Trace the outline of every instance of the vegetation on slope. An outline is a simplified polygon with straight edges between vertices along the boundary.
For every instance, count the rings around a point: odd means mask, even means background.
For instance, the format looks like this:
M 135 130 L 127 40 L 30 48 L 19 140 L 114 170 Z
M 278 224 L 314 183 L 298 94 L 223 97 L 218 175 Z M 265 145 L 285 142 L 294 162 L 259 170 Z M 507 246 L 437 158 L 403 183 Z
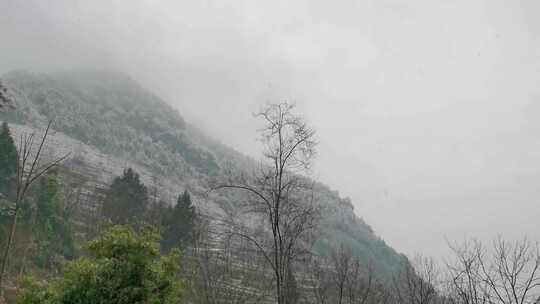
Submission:
M 191 169 L 204 174 L 214 174 L 218 169 L 218 165 L 211 153 L 191 143 L 185 131 L 185 122 L 178 112 L 125 76 L 110 72 L 87 70 L 58 73 L 50 75 L 15 72 L 7 74 L 4 78 L 7 85 L 15 92 L 17 108 L 14 112 L 0 114 L 0 119 L 27 124 L 35 124 L 53 119 L 57 130 L 83 142 L 99 148 L 102 152 L 137 161 L 142 164 L 149 165 L 155 170 L 164 174 L 185 173 Z
M 184 291 L 184 284 L 177 276 L 180 269 L 180 251 L 172 251 L 166 256 L 161 256 L 159 248 L 159 236 L 155 231 L 147 230 L 137 233 L 127 226 L 114 226 L 92 241 L 87 246 L 90 257 L 82 257 L 67 263 L 62 277 L 47 282 L 32 280 L 27 280 L 25 288 L 19 297 L 17 302 L 21 304 L 59 304 L 78 303 L 82 304 L 107 303 L 125 304 L 140 303 L 173 304 L 178 303 Z
M 125 76 L 110 71 L 79 70 L 52 74 L 33 74 L 25 72 L 12 72 L 3 77 L 4 82 L 16 97 L 17 111 L 0 114 L 0 120 L 6 120 L 34 126 L 54 117 L 57 130 L 112 155 L 137 162 L 163 178 L 174 180 L 190 179 L 198 183 L 201 190 L 206 188 L 205 182 L 209 177 L 221 174 L 221 168 L 228 162 L 235 168 L 244 168 L 252 163 L 244 156 L 206 136 L 185 122 L 178 112 Z M 331 207 L 324 216 L 320 237 L 316 247 L 321 254 L 327 254 L 329 248 L 342 241 L 348 243 L 365 264 L 374 264 L 382 277 L 389 277 L 400 270 L 403 265 L 403 258 L 376 236 L 368 225 L 354 215 L 352 205 L 339 197 L 338 193 L 325 186 L 317 184 L 315 194 L 319 202 Z M 238 196 L 221 195 L 207 197 L 230 214 L 237 212 Z

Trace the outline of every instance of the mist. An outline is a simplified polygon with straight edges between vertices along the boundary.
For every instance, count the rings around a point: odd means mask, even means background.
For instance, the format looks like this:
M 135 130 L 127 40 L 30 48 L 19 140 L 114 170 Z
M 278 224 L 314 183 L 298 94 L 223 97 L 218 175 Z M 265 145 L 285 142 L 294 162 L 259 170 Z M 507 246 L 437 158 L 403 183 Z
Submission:
M 366 220 L 387 243 L 403 253 L 419 252 L 439 256 L 447 252 L 446 240 L 459 240 L 471 236 L 488 240 L 499 234 L 509 238 L 540 238 L 537 227 L 540 193 L 540 38 L 539 3 L 535 1 L 375 1 L 169 1 L 27 1 L 1 0 L 0 5 L 1 73 L 19 69 L 39 72 L 82 67 L 114 69 L 128 74 L 178 109 L 187 120 L 222 142 L 253 157 L 259 157 L 254 113 L 267 101 L 293 101 L 317 131 L 320 145 L 313 176 L 352 199 L 357 214 Z

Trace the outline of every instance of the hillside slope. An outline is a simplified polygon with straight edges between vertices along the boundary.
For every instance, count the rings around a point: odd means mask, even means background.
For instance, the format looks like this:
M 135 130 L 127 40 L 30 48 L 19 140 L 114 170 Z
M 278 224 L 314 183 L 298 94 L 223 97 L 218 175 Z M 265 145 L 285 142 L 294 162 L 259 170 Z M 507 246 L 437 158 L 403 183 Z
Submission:
M 253 165 L 254 161 L 206 135 L 184 121 L 179 112 L 126 76 L 115 72 L 96 70 L 75 70 L 50 74 L 36 74 L 18 71 L 3 75 L 2 80 L 16 98 L 15 102 L 16 110 L 0 114 L 0 119 L 18 125 L 18 133 L 25 128 L 39 129 L 47 120 L 55 119 L 54 129 L 60 133 L 53 137 L 54 147 L 58 150 L 72 152 L 71 163 L 83 163 L 94 172 L 104 171 L 109 173 L 92 175 L 94 184 L 106 184 L 126 166 L 135 166 L 146 184 L 154 183 L 165 200 L 171 201 L 175 194 L 186 188 L 194 194 L 196 202 L 204 213 L 219 217 L 224 214 L 236 213 L 235 197 L 222 194 L 205 195 L 208 180 L 219 175 L 226 165 L 238 169 L 246 169 Z M 322 231 L 315 248 L 321 253 L 327 252 L 331 242 L 341 241 L 349 245 L 364 262 L 373 264 L 381 277 L 388 277 L 399 270 L 404 261 L 402 256 L 384 243 L 364 221 L 356 216 L 351 201 L 341 198 L 337 192 L 322 184 L 316 184 L 316 199 L 329 207 L 322 224 Z M 86 169 L 79 169 L 83 174 Z

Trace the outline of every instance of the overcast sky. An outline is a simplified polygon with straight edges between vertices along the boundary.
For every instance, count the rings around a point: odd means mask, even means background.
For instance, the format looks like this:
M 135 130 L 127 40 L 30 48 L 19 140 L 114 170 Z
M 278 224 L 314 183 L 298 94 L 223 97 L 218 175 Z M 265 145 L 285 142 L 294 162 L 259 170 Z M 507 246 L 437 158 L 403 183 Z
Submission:
M 129 74 L 179 109 L 186 118 L 226 144 L 251 155 L 257 154 L 254 112 L 266 101 L 295 100 L 299 109 L 318 131 L 320 146 L 314 176 L 353 200 L 357 212 L 391 245 L 403 253 L 445 254 L 446 239 L 459 240 L 471 235 L 486 239 L 499 234 L 513 239 L 525 235 L 540 240 L 540 61 L 540 1 L 474 0 L 268 1 L 238 0 L 150 1 L 0 0 L 0 73 L 15 69 L 42 71 L 79 67 L 112 68 Z

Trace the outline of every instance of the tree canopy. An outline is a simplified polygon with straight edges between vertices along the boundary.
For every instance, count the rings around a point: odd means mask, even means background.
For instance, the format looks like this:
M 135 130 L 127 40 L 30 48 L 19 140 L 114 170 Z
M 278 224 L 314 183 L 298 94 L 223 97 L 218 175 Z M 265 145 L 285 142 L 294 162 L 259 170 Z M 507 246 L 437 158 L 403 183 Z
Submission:
M 74 261 L 67 263 L 63 276 L 51 282 L 38 282 L 28 278 L 25 288 L 18 298 L 18 304 L 66 304 L 70 303 L 87 304 L 101 303 L 106 304 L 129 304 L 136 303 L 169 304 L 178 303 L 184 291 L 183 282 L 177 278 L 180 256 L 179 251 L 173 250 L 166 256 L 161 256 L 159 248 L 159 236 L 154 229 L 147 228 L 138 233 L 128 226 L 114 226 L 89 243 L 87 248 L 91 257 L 82 257 Z
M 52 170 L 41 178 L 35 190 L 35 213 L 33 223 L 30 224 L 35 237 L 36 253 L 35 259 L 38 265 L 51 269 L 55 266 L 56 256 L 60 256 L 68 258 L 72 258 L 75 253 L 75 247 L 72 234 L 69 210 L 65 205 L 60 190 L 60 186 L 57 170 Z
M 6 122 L 3 122 L 1 127 L 0 134 L 0 192 L 7 196 L 8 185 L 11 179 L 13 179 L 17 169 L 17 150 L 8 125 Z
M 179 247 L 186 244 L 192 237 L 195 218 L 196 217 L 195 208 L 192 203 L 190 194 L 185 190 L 181 195 L 178 196 L 177 202 L 174 207 L 168 207 L 168 212 L 165 213 L 163 219 L 163 237 L 162 244 L 165 250 L 168 250 L 175 247 Z
M 102 212 L 105 217 L 111 220 L 112 224 L 133 224 L 142 218 L 146 210 L 148 199 L 147 187 L 140 181 L 139 174 L 129 167 L 128 169 L 124 170 L 123 175 L 114 179 L 107 192 L 103 204 Z

